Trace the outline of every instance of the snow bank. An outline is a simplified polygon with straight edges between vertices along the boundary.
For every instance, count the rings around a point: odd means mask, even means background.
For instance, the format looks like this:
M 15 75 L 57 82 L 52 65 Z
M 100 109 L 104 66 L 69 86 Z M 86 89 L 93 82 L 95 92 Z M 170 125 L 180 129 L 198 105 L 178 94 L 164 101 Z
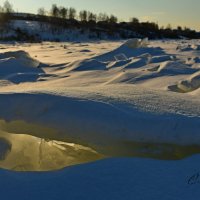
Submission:
M 200 63 L 200 58 L 198 57 L 192 57 L 194 58 L 189 58 L 186 60 L 186 64 L 190 65 L 194 65 L 195 64 Z
M 124 57 L 125 55 L 127 59 L 143 55 L 147 55 L 147 54 L 151 56 L 161 55 L 165 53 L 163 51 L 161 48 L 157 47 L 155 48 L 151 47 L 147 47 L 148 44 L 146 40 L 134 39 L 133 40 L 129 40 L 123 44 L 118 48 L 117 48 L 112 51 L 96 57 L 94 58 L 98 60 L 99 61 L 106 62 L 115 61 L 115 56 L 119 55 L 120 54 L 124 54 Z
M 0 55 L 0 79 L 4 80 L 8 80 L 14 83 L 27 82 L 29 82 L 36 81 L 40 74 L 43 74 L 44 72 L 42 69 L 38 68 L 40 63 L 36 60 L 32 58 L 31 58 L 29 54 L 23 51 L 18 51 L 14 52 L 10 52 L 2 53 Z
M 195 72 L 196 72 L 196 70 L 191 68 L 186 65 L 183 64 L 179 62 L 168 61 L 163 63 L 162 63 L 158 69 L 158 72 L 161 73 L 174 75 L 175 74 L 191 74 Z
M 200 88 L 200 72 L 196 72 L 198 73 L 195 73 L 187 80 L 180 81 L 177 85 L 169 86 L 169 89 L 176 92 L 184 93 L 191 92 L 199 88 Z
M 164 55 L 162 56 L 155 56 L 151 58 L 151 63 L 159 63 L 173 60 L 174 59 L 173 56 L 168 55 Z
M 23 51 L 12 51 L 14 52 L 10 51 L 12 52 L 8 52 L 2 53 L 0 55 L 0 59 L 10 58 L 14 58 L 18 60 L 20 63 L 29 67 L 32 67 L 37 68 L 39 66 L 40 62 L 32 58 L 31 57 L 27 52 Z
M 200 140 L 198 126 L 199 128 L 199 118 L 187 116 L 185 111 L 184 115 L 178 113 L 182 110 L 177 111 L 170 111 L 173 113 L 160 114 L 153 112 L 143 111 L 126 103 L 127 107 L 123 104 L 122 98 L 119 103 L 111 103 L 111 98 L 109 98 L 110 103 L 106 103 L 109 99 L 92 100 L 54 96 L 55 95 L 35 94 L 1 94 L 0 106 L 1 112 L 0 118 L 10 122 L 5 126 L 0 129 L 7 132 L 12 132 L 20 134 L 27 134 L 48 139 L 76 143 L 91 147 L 98 152 L 107 155 L 119 155 L 124 156 L 139 155 L 163 158 L 167 151 L 169 157 L 176 158 L 187 156 L 187 151 L 180 145 L 186 145 L 186 149 L 190 149 L 190 145 L 198 145 Z M 35 129 L 30 125 L 24 126 L 22 122 L 26 122 L 35 125 Z M 170 107 L 173 108 L 173 101 L 171 101 Z M 185 109 L 186 102 L 181 104 Z M 180 155 L 176 155 L 176 151 L 180 151 Z M 152 102 L 150 106 L 154 106 L 155 102 Z M 156 106 L 160 108 L 160 106 L 157 101 Z M 151 147 L 151 144 L 158 144 L 156 145 Z M 170 144 L 166 148 L 165 144 Z M 169 146 L 173 143 L 175 146 Z M 198 148 L 192 152 L 198 151 Z
M 184 52 L 185 51 L 195 51 L 195 50 L 199 51 L 200 49 L 200 45 L 196 44 L 187 44 L 187 43 L 183 45 L 179 45 L 177 48 L 177 50 Z
M 102 62 L 98 61 L 94 59 L 87 59 L 89 60 L 77 61 L 74 63 L 70 64 L 71 67 L 68 67 L 70 71 L 85 71 L 100 70 L 105 70 L 106 68 L 106 64 Z
M 148 38 L 142 39 L 144 40 L 135 38 L 133 39 L 131 39 L 126 42 L 125 43 L 124 45 L 132 49 L 138 48 L 142 48 L 147 47 L 148 43 Z

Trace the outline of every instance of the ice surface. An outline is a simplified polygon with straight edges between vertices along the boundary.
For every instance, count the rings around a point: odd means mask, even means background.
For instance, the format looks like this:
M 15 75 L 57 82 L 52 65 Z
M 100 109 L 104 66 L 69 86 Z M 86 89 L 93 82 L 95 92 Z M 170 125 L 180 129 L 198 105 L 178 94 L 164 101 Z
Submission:
M 46 140 L 42 138 L 39 138 L 28 135 L 29 131 L 27 130 L 26 134 L 12 134 L 10 128 L 8 132 L 2 130 L 6 130 L 5 126 L 13 126 L 17 127 L 17 123 L 21 126 L 28 126 L 32 129 L 36 128 L 38 132 L 41 131 L 41 127 L 35 127 L 31 125 L 24 123 L 16 122 L 8 123 L 4 121 L 0 121 L 0 125 L 1 129 L 0 134 L 0 167 L 6 169 L 17 171 L 47 171 L 58 170 L 63 168 L 67 166 L 76 165 L 81 163 L 85 163 L 104 158 L 99 154 L 90 148 L 80 145 L 72 143 L 69 143 L 52 140 Z

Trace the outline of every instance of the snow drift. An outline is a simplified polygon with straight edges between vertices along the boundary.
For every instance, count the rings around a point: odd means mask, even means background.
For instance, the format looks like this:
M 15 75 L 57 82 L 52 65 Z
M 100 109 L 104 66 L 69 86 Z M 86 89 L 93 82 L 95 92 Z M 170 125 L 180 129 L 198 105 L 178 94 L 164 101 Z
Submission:
M 8 80 L 14 83 L 27 82 L 29 82 L 36 81 L 40 74 L 43 74 L 44 72 L 43 70 L 38 68 L 40 64 L 39 61 L 35 60 L 36 59 L 31 58 L 29 54 L 23 51 L 14 51 L 16 52 L 11 52 L 1 53 L 0 56 L 0 79 L 3 80 Z

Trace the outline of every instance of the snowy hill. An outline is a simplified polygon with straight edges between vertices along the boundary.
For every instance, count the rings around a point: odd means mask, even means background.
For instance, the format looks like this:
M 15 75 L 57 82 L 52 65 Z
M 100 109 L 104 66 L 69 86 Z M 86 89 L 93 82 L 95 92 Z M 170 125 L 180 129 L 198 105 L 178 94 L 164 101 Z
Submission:
M 192 39 L 196 39 L 200 38 L 200 33 L 190 29 L 180 30 L 175 29 L 173 30 L 164 29 L 160 29 L 158 25 L 152 22 L 144 22 L 133 24 L 135 23 L 128 22 L 112 23 L 108 21 L 81 21 L 74 19 L 67 19 L 57 18 L 50 16 L 43 16 L 25 13 L 12 13 L 9 17 L 9 21 L 5 24 L 0 26 L 0 40 L 12 40 L 33 42 L 46 41 L 66 41 L 107 40 L 114 40 L 136 38 L 143 38 L 147 37 L 151 39 L 165 38 L 169 38 L 173 39 L 177 38 L 181 39 L 186 38 Z

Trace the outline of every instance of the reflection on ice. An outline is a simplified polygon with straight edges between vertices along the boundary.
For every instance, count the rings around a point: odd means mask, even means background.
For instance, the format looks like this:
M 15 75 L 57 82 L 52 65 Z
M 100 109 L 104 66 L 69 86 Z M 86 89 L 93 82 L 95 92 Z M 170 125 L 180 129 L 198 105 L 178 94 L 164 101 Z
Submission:
M 83 163 L 92 161 L 103 158 L 103 156 L 99 154 L 90 148 L 75 144 L 56 141 L 46 141 L 46 140 L 28 135 L 20 134 L 13 134 L 6 132 L 0 131 L 0 167 L 3 168 L 18 171 L 47 171 L 60 169 L 69 166 Z
M 121 140 L 117 141 L 110 139 L 108 146 L 97 142 L 98 146 L 94 144 L 87 145 L 87 140 L 83 141 L 80 138 L 75 141 L 71 140 L 68 134 L 63 134 L 50 128 L 36 124 L 32 124 L 24 121 L 10 121 L 0 120 L 0 168 L 18 171 L 48 171 L 61 169 L 68 166 L 95 161 L 107 157 L 137 157 L 172 160 L 181 159 L 200 152 L 200 145 L 183 145 L 153 142 L 145 142 L 130 140 L 125 141 L 122 137 Z

